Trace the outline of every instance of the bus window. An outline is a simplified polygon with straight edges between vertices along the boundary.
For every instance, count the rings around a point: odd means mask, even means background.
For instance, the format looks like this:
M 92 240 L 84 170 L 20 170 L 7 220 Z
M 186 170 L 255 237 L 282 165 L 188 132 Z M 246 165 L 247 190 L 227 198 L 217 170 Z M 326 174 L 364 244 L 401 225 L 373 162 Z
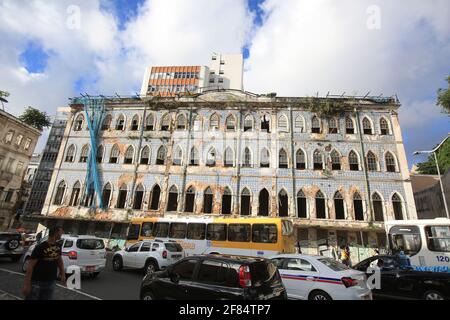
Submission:
M 422 245 L 421 242 L 420 231 L 418 227 L 414 226 L 393 226 L 389 232 L 391 248 L 394 253 L 398 253 L 401 251 L 408 255 L 413 255 L 417 254 L 420 250 Z
M 249 224 L 229 224 L 228 229 L 228 240 L 234 242 L 250 242 L 251 225 Z
M 191 223 L 189 224 L 188 225 L 187 234 L 187 238 L 191 240 L 204 240 L 205 238 L 206 224 L 200 223 Z
M 252 242 L 259 243 L 277 243 L 277 226 L 273 224 L 253 224 L 252 227 Z
M 140 225 L 138 224 L 130 224 L 128 228 L 128 231 L 127 240 L 138 240 L 139 238 Z
M 153 223 L 151 222 L 146 222 L 142 224 L 141 235 L 141 236 L 146 237 L 150 237 L 153 227 Z
M 220 241 L 226 241 L 227 239 L 227 225 L 225 224 L 208 224 L 207 229 L 207 240 Z
M 187 224 L 185 223 L 171 223 L 170 227 L 169 238 L 178 239 L 184 239 L 186 238 L 186 234 Z
M 158 222 L 154 224 L 154 227 L 152 231 L 152 236 L 154 237 L 158 237 L 167 238 L 168 236 L 169 227 L 169 223 L 166 223 Z
M 428 250 L 436 252 L 450 252 L 450 226 L 426 226 L 425 229 L 427 238 Z

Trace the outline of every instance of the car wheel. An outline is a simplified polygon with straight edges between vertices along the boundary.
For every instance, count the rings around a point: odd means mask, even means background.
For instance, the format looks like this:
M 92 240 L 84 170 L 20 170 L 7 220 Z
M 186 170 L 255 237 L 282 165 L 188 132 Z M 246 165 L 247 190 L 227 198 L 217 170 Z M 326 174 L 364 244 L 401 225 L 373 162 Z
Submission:
M 326 301 L 332 300 L 332 299 L 326 292 L 317 290 L 319 291 L 313 291 L 309 296 L 309 300 Z
M 147 261 L 145 266 L 144 268 L 144 272 L 147 274 L 151 274 L 159 270 L 155 262 L 151 261 Z
M 113 270 L 116 271 L 121 271 L 123 269 L 123 265 L 122 258 L 118 256 L 116 257 L 114 257 L 113 262 Z
M 16 250 L 19 247 L 20 243 L 19 241 L 15 239 L 12 239 L 8 241 L 5 245 L 6 249 L 12 251 L 12 250 Z
M 433 290 L 429 291 L 427 291 L 424 295 L 424 300 L 445 300 L 443 295 L 440 292 Z
M 30 258 L 28 257 L 26 258 L 25 258 L 23 263 L 22 266 L 22 272 L 26 273 L 28 267 L 29 261 Z
M 141 299 L 142 300 L 147 300 L 147 301 L 151 300 L 155 300 L 154 294 L 149 291 L 146 291 L 142 294 Z

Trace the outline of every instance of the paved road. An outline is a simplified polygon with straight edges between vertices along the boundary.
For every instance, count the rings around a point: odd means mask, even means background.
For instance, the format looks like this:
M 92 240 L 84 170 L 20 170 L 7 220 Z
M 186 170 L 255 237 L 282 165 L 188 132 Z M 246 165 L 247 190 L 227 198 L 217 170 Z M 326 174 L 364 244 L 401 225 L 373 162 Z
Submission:
M 81 291 L 94 297 L 107 300 L 135 300 L 139 299 L 139 290 L 141 281 L 143 277 L 143 271 L 125 270 L 121 272 L 116 272 L 112 270 L 111 261 L 111 254 L 108 253 L 106 270 L 103 271 L 98 277 L 94 279 L 87 277 L 82 277 L 81 287 Z M 13 263 L 6 259 L 0 259 L 0 292 L 3 291 L 21 297 L 20 288 L 23 282 L 23 276 L 16 274 L 21 273 L 21 262 Z M 62 299 L 84 299 L 90 297 L 82 295 L 77 295 L 72 292 L 67 296 L 67 289 L 63 290 L 60 288 L 56 295 Z M 1 269 L 10 270 L 14 272 L 8 274 Z

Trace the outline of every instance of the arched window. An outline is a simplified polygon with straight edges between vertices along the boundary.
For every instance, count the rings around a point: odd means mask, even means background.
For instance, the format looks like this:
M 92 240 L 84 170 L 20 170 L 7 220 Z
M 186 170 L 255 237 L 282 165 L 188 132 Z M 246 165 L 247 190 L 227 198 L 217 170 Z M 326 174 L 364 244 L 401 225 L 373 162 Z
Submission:
M 94 183 L 91 183 L 90 185 L 86 187 L 86 193 L 84 197 L 84 207 L 92 207 L 94 202 L 95 196 L 95 192 Z
M 78 204 L 79 197 L 81 190 L 81 185 L 79 181 L 77 181 L 74 185 L 72 189 L 72 192 L 69 205 L 72 206 L 77 206 Z
M 330 135 L 331 134 L 337 134 L 339 130 L 338 125 L 338 120 L 337 122 L 336 118 L 330 118 L 328 122 L 328 127 Z
M 311 124 L 312 122 L 312 133 L 321 133 L 321 123 L 320 119 L 316 116 L 315 115 L 312 119 Z
M 368 135 L 372 135 L 373 134 L 372 129 L 372 125 L 370 121 L 367 117 L 364 117 L 363 120 L 363 130 L 364 134 Z
M 270 154 L 267 148 L 263 148 L 261 151 L 260 163 L 260 167 L 263 168 L 269 168 L 270 166 Z
M 286 132 L 288 132 L 288 120 L 286 116 L 285 115 L 281 115 L 278 119 L 278 127 L 279 131 Z
M 335 193 L 334 198 L 334 203 L 336 219 L 339 220 L 343 220 L 347 217 L 345 217 L 345 213 L 344 200 L 342 195 L 339 191 Z
M 56 193 L 54 200 L 54 205 L 62 205 L 63 203 L 63 198 L 65 193 L 66 187 L 66 183 L 63 181 L 61 181 L 58 185 Z
M 119 159 L 120 152 L 118 146 L 116 145 L 114 145 L 111 150 L 110 156 L 110 160 L 109 162 L 113 164 L 117 164 Z
M 102 163 L 103 161 L 104 148 L 103 145 L 99 145 L 97 149 L 96 159 L 97 163 Z
M 234 154 L 233 150 L 229 147 L 227 147 L 224 154 L 224 166 L 227 167 L 233 167 L 234 165 Z
M 120 130 L 120 131 L 124 130 L 125 126 L 125 117 L 122 115 L 120 115 L 117 120 L 116 123 L 116 130 Z
M 295 120 L 294 127 L 296 132 L 302 133 L 305 132 L 304 120 L 302 116 L 300 115 L 298 115 Z
M 202 131 L 203 128 L 202 123 L 202 117 L 199 115 L 197 115 L 194 119 L 194 127 L 193 125 L 194 131 Z
M 191 186 L 186 190 L 185 201 L 185 205 L 184 212 L 187 213 L 192 213 L 194 212 L 195 200 L 195 188 Z
M 199 164 L 199 155 L 198 151 L 196 147 L 194 147 L 191 149 L 190 158 L 190 166 L 198 166 Z
M 208 187 L 204 192 L 203 212 L 203 213 L 207 214 L 211 214 L 213 210 L 213 193 L 210 187 Z
M 16 145 L 19 146 L 20 146 L 23 139 L 23 134 L 22 136 L 21 134 L 17 136 L 16 141 Z
M 333 171 L 337 171 L 341 170 L 341 157 L 339 153 L 335 150 L 334 149 L 331 153 L 330 158 L 331 158 L 332 168 Z
M 186 130 L 187 126 L 187 119 L 185 115 L 183 114 L 182 114 L 178 116 L 177 121 L 177 130 Z
M 261 190 L 259 194 L 259 205 L 258 216 L 269 216 L 269 207 L 270 195 L 268 191 L 265 188 Z
M 210 127 L 209 127 L 211 131 L 215 131 L 219 130 L 219 127 L 220 119 L 218 115 L 214 113 L 210 118 Z
M 297 194 L 297 217 L 300 218 L 307 218 L 307 200 L 305 195 L 303 191 L 301 189 Z
M 132 119 L 131 124 L 130 130 L 133 131 L 137 131 L 139 128 L 139 117 L 138 115 L 134 115 Z
M 395 172 L 397 171 L 396 166 L 396 161 L 393 155 L 389 152 L 387 152 L 385 156 L 385 158 L 386 168 L 387 172 Z
M 222 214 L 225 215 L 230 215 L 232 212 L 232 194 L 231 190 L 227 187 L 226 187 L 222 196 Z
M 127 186 L 126 184 L 122 184 L 119 189 L 119 195 L 117 201 L 117 208 L 120 209 L 124 209 L 126 205 L 127 195 L 127 190 L 128 192 Z
M 270 115 L 264 114 L 261 117 L 261 131 L 265 132 L 270 133 Z M 253 123 L 253 118 L 251 118 L 252 120 Z
M 373 206 L 374 216 L 375 221 L 383 222 L 384 220 L 384 215 L 383 204 L 381 196 L 377 193 L 374 193 L 372 197 L 372 202 Z
M 296 153 L 296 169 L 301 170 L 305 170 L 306 168 L 306 159 L 305 154 L 302 149 L 299 149 Z
M 174 166 L 181 166 L 182 164 L 183 152 L 180 146 L 177 146 L 175 149 L 172 161 Z
M 159 206 L 161 189 L 160 188 L 158 184 L 156 184 L 153 188 L 150 197 L 151 197 L 150 202 L 150 210 L 156 211 L 159 210 Z
M 251 152 L 249 148 L 247 146 L 244 151 L 244 155 L 243 164 L 242 166 L 246 168 L 250 168 L 252 165 L 252 161 Z
M 144 188 L 141 183 L 136 187 L 135 191 L 133 203 L 133 209 L 136 210 L 142 210 L 143 199 L 144 195 Z
M 388 123 L 386 119 L 382 117 L 380 120 L 380 129 L 381 135 L 389 135 L 389 127 Z
M 214 167 L 216 164 L 216 150 L 214 148 L 210 148 L 207 154 L 206 165 L 210 167 Z
M 155 119 L 153 114 L 149 114 L 146 119 L 145 130 L 148 131 L 153 131 L 154 129 L 154 127 Z
M 315 198 L 316 212 L 316 218 L 319 219 L 326 219 L 326 207 L 325 198 L 322 192 L 320 191 L 319 190 L 316 194 Z
M 250 191 L 246 188 L 245 187 L 241 193 L 241 207 L 240 214 L 243 216 L 247 216 L 251 215 L 251 195 Z
M 314 170 L 323 170 L 323 158 L 322 154 L 319 150 L 315 150 L 317 151 L 314 151 L 313 156 Z
M 81 151 L 79 162 L 82 163 L 86 163 L 88 158 L 89 152 L 89 147 L 88 145 L 84 145 Z
M 150 163 L 150 148 L 149 146 L 145 146 L 142 150 L 141 153 L 140 164 L 145 165 L 149 165 Z
M 82 114 L 79 114 L 76 118 L 75 122 L 74 123 L 74 131 L 81 131 L 83 127 L 84 118 Z
M 104 187 L 103 189 L 102 196 L 103 205 L 107 208 L 109 207 L 110 200 L 112 191 L 111 184 L 109 183 L 107 183 Z
M 375 155 L 375 154 L 370 151 L 369 151 L 367 155 L 367 163 L 368 171 L 377 171 L 378 169 L 378 164 L 377 159 Z
M 65 159 L 65 162 L 72 162 L 74 161 L 75 153 L 75 147 L 74 145 L 70 145 L 67 151 Z
M 161 146 L 158 150 L 157 154 L 156 165 L 165 165 L 166 163 L 166 159 L 167 151 L 165 147 L 163 146 Z
M 167 211 L 170 212 L 177 212 L 178 210 L 178 190 L 176 186 L 172 186 L 169 190 L 169 194 L 167 206 Z
M 396 220 L 403 220 L 403 208 L 402 201 L 399 195 L 398 194 L 394 194 L 392 198 L 392 202 L 395 219 Z
M 102 123 L 102 125 L 101 130 L 104 131 L 109 130 L 111 125 L 112 119 L 112 117 L 109 113 L 104 119 Z
M 287 192 L 283 189 L 279 192 L 278 197 L 278 209 L 279 217 L 288 217 L 289 215 L 289 205 L 288 196 Z
M 226 120 L 226 130 L 229 131 L 235 131 L 236 129 L 236 120 L 234 116 L 233 115 L 229 115 Z
M 161 131 L 169 131 L 170 129 L 170 115 L 168 114 L 166 114 L 162 117 L 161 122 Z
M 346 125 L 346 134 L 354 134 L 355 132 L 355 128 L 353 119 L 350 117 L 346 117 L 345 123 Z
M 358 192 L 355 192 L 353 196 L 353 202 L 354 208 L 355 220 L 360 221 L 364 221 L 364 217 L 363 204 L 361 196 Z
M 357 153 L 352 150 L 349 154 L 349 166 L 351 171 L 359 171 L 359 159 Z
M 126 151 L 124 159 L 124 164 L 132 164 L 133 162 L 134 154 L 134 150 L 133 146 L 129 146 Z
M 283 149 L 282 148 L 279 152 L 279 168 L 288 168 L 288 157 L 286 151 Z
M 254 120 L 252 116 L 250 115 L 246 115 L 244 119 L 244 132 L 251 131 L 253 130 L 253 126 Z

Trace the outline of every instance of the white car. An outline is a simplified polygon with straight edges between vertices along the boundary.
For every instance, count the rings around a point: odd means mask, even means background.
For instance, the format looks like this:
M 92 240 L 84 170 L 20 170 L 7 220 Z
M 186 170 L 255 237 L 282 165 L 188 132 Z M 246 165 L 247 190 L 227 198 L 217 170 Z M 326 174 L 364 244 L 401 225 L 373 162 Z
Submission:
M 141 269 L 148 273 L 151 273 L 156 271 L 163 270 L 172 264 L 185 257 L 184 251 L 181 245 L 175 242 L 152 241 L 141 241 L 115 253 L 113 257 L 113 269 L 118 272 L 124 268 Z
M 61 239 L 57 242 L 61 247 L 61 252 L 64 264 L 65 270 L 70 266 L 74 265 L 80 267 L 82 274 L 89 274 L 95 277 L 105 268 L 106 262 L 106 251 L 103 239 L 92 236 L 81 236 L 63 235 Z M 28 264 L 29 259 L 36 245 L 37 244 L 33 244 L 24 255 L 22 267 L 22 271 L 25 272 Z M 45 238 L 38 243 L 46 240 Z
M 336 260 L 327 257 L 297 254 L 287 254 L 285 255 L 278 255 L 271 258 L 277 266 L 281 275 L 283 283 L 287 291 L 288 299 L 319 300 L 372 300 L 372 292 L 368 287 L 366 281 L 366 275 L 362 272 L 351 269 Z

